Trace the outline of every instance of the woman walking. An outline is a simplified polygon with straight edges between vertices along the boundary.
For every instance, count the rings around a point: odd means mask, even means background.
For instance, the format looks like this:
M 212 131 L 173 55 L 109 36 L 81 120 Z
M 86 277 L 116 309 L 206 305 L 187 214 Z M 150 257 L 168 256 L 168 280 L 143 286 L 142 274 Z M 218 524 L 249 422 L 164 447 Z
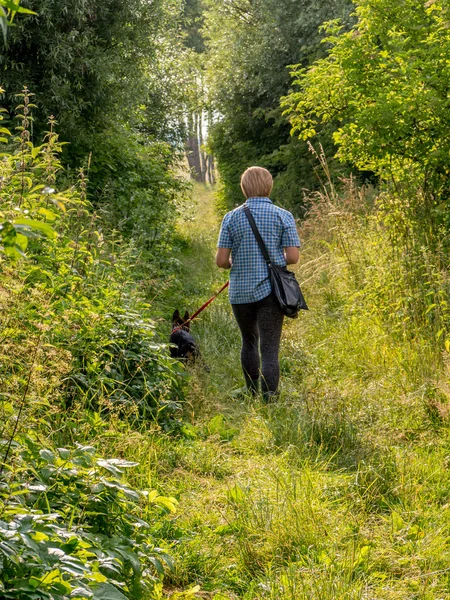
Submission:
M 241 363 L 247 388 L 250 394 L 254 395 L 258 394 L 260 378 L 264 401 L 268 402 L 276 398 L 280 374 L 278 354 L 284 317 L 272 292 L 268 269 L 242 205 L 224 216 L 219 237 L 216 263 L 220 268 L 231 269 L 230 278 L 229 297 L 233 312 L 241 332 L 242 340 Z M 259 231 L 266 245 L 272 262 L 281 266 L 298 263 L 300 242 L 294 219 L 291 213 L 274 205 L 269 197 L 273 186 L 272 176 L 265 168 L 251 167 L 241 175 L 241 188 Z

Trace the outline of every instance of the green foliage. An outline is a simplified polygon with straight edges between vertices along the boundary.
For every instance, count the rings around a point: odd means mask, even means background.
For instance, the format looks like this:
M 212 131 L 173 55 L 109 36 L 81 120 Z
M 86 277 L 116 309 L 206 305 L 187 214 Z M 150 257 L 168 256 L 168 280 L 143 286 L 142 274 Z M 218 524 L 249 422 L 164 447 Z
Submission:
M 83 311 L 70 310 L 65 313 L 71 320 L 70 329 L 79 331 L 70 340 L 69 348 L 73 358 L 73 367 L 66 380 L 67 392 L 72 401 L 82 398 L 84 403 L 92 409 L 106 411 L 116 411 L 134 418 L 156 418 L 168 424 L 171 418 L 181 411 L 183 395 L 183 371 L 168 357 L 168 346 L 157 342 L 155 338 L 155 323 L 143 317 L 141 311 L 150 308 L 142 304 L 133 310 L 106 305 L 100 309 L 98 302 L 96 306 L 84 307 Z M 95 316 L 94 322 L 87 318 Z
M 139 268 L 139 254 L 133 245 L 127 245 L 116 235 L 107 240 L 99 227 L 98 216 L 93 213 L 86 198 L 87 177 L 80 171 L 78 186 L 57 193 L 54 188 L 61 165 L 59 159 L 61 148 L 52 120 L 44 143 L 36 148 L 29 140 L 30 116 L 21 117 L 20 136 L 2 162 L 2 233 L 6 256 L 24 255 L 33 260 L 23 261 L 17 266 L 17 274 L 28 293 L 39 290 L 45 298 L 44 306 L 23 306 L 22 326 L 35 331 L 45 323 L 47 343 L 70 352 L 71 359 L 66 384 L 71 390 L 71 402 L 81 401 L 90 407 L 131 411 L 137 415 L 167 417 L 181 409 L 182 389 L 179 367 L 169 357 L 166 345 L 157 343 L 150 305 L 137 294 L 133 269 Z M 133 233 L 139 241 L 159 241 L 159 234 L 168 237 L 166 223 L 174 209 L 167 198 L 160 208 L 154 201 L 154 213 L 148 201 L 142 216 L 142 226 L 152 224 L 153 229 Z M 154 158 L 152 165 L 159 164 L 159 201 L 163 200 L 166 166 Z M 136 220 L 140 206 L 136 199 L 134 216 Z M 13 335 L 21 337 L 25 332 L 19 327 Z M 144 201 L 137 188 L 136 193 L 139 201 Z M 137 184 L 130 173 L 130 180 Z
M 187 188 L 187 184 L 173 173 L 174 151 L 166 142 L 143 143 L 143 138 L 125 129 L 114 129 L 95 138 L 95 149 L 90 166 L 90 189 L 94 195 L 96 207 L 102 208 L 103 219 L 109 228 L 119 230 L 123 236 L 133 239 L 141 252 L 156 259 L 163 249 L 169 247 L 174 224 L 177 214 L 177 205 Z
M 224 4 L 208 2 L 204 32 L 207 40 L 207 80 L 213 105 L 219 111 L 220 119 L 213 129 L 211 146 L 216 156 L 223 186 L 222 194 L 228 207 L 241 202 L 242 196 L 239 186 L 239 177 L 243 170 L 254 163 L 266 167 L 275 175 L 273 198 L 283 205 L 300 213 L 304 204 L 303 188 L 316 188 L 318 184 L 306 145 L 289 135 L 289 125 L 280 113 L 279 98 L 288 92 L 290 85 L 288 65 L 299 61 L 307 65 L 321 53 L 319 27 L 322 22 L 331 16 L 346 17 L 351 3 L 344 1 L 314 2 L 259 0 L 255 2 L 237 2 Z M 329 147 L 329 133 L 324 132 L 320 139 Z
M 185 34 L 185 38 L 184 42 L 187 47 L 193 49 L 198 55 L 205 51 L 204 39 L 201 30 L 204 23 L 204 9 L 202 0 L 186 0 L 184 3 L 182 20 L 182 24 Z
M 64 0 L 54 2 L 47 0 L 28 0 L 28 6 L 38 14 L 19 22 L 10 33 L 9 47 L 2 57 L 2 77 L 4 85 L 10 94 L 19 93 L 17 73 L 20 72 L 20 80 L 34 90 L 39 99 L 40 115 L 36 125 L 36 134 L 43 129 L 45 115 L 53 114 L 59 122 L 63 136 L 77 149 L 80 139 L 101 128 L 112 115 L 123 115 L 137 106 L 145 94 L 145 74 L 148 62 L 153 59 L 156 49 L 156 38 L 165 19 L 166 4 L 159 0 L 151 5 L 140 0 L 125 1 L 109 0 L 100 6 L 93 2 L 75 1 L 68 6 Z
M 178 2 L 160 0 L 150 3 L 143 0 L 109 0 L 100 4 L 84 0 L 68 3 L 64 0 L 28 0 L 28 4 L 37 14 L 19 22 L 10 31 L 9 44 L 0 58 L 1 81 L 8 92 L 4 104 L 12 114 L 15 95 L 25 83 L 38 97 L 32 135 L 39 140 L 46 129 L 46 115 L 54 115 L 62 139 L 69 142 L 64 148 L 62 161 L 75 171 L 88 162 L 92 163 L 92 180 L 88 191 L 93 201 L 105 203 L 115 223 L 119 223 L 125 211 L 130 207 L 136 222 L 136 205 L 152 205 L 151 213 L 169 203 L 179 189 L 178 181 L 170 173 L 169 167 L 176 161 L 175 148 L 180 145 L 181 115 L 181 95 L 185 93 L 186 86 L 179 87 L 179 68 L 182 61 L 182 43 L 174 45 L 180 8 Z M 154 214 L 141 215 L 142 229 L 154 230 Z M 134 198 L 134 208 L 127 206 Z M 127 222 L 125 232 L 131 228 Z
M 55 220 L 56 214 L 47 209 L 48 197 L 44 207 L 42 197 L 46 198 L 49 188 L 43 184 L 35 186 L 34 175 L 45 173 L 49 182 L 53 181 L 52 172 L 59 167 L 57 161 L 49 165 L 49 157 L 62 148 L 52 130 L 47 135 L 48 143 L 44 151 L 42 146 L 35 148 L 29 140 L 29 128 L 32 122 L 30 111 L 34 106 L 30 101 L 30 94 L 26 87 L 21 95 L 17 95 L 23 99 L 23 103 L 17 107 L 17 117 L 22 124 L 17 127 L 18 135 L 15 139 L 16 145 L 16 151 L 12 153 L 5 153 L 0 164 L 1 190 L 3 199 L 0 206 L 0 238 L 4 246 L 0 248 L 10 259 L 16 259 L 23 256 L 28 244 L 28 240 L 42 237 L 52 239 L 56 236 L 54 229 L 45 220 Z M 6 144 L 11 133 L 7 128 L 1 127 L 0 132 L 5 136 L 0 141 Z M 56 197 L 52 199 L 53 204 L 62 206 L 60 198 Z M 0 114 L 0 121 L 4 118 Z
M 28 14 L 37 14 L 32 11 L 20 5 L 20 0 L 15 1 L 11 0 L 0 0 L 0 28 L 2 31 L 5 46 L 7 41 L 7 28 L 13 24 L 14 17 L 17 13 Z
M 68 598 L 118 599 L 148 597 L 163 575 L 165 564 L 171 564 L 168 556 L 155 546 L 152 527 L 145 519 L 145 515 L 156 520 L 158 506 L 175 510 L 176 499 L 161 497 L 156 493 L 140 492 L 122 483 L 123 470 L 137 465 L 129 461 L 100 458 L 93 447 L 79 445 L 74 449 L 46 447 L 29 437 L 24 437 L 22 443 L 15 446 L 14 470 L 10 466 L 0 485 L 0 556 L 1 592 L 3 598 L 25 600 L 64 600 Z
M 88 178 L 81 169 L 76 184 L 57 192 L 62 172 L 60 158 L 62 150 L 52 117 L 42 145 L 35 146 L 30 139 L 32 122 L 30 94 L 25 88 L 18 109 L 18 136 L 7 141 L 0 165 L 2 239 L 4 251 L 0 258 L 3 277 L 1 298 L 3 319 L 1 323 L 2 355 L 0 370 L 1 447 L 0 488 L 0 561 L 1 597 L 22 600 L 66 600 L 70 598 L 161 598 L 161 581 L 170 558 L 156 544 L 154 520 L 175 510 L 176 500 L 153 491 L 139 492 L 122 481 L 123 469 L 137 465 L 133 462 L 102 458 L 93 446 L 78 444 L 66 411 L 75 408 L 91 426 L 105 428 L 100 413 L 113 420 L 118 415 L 134 423 L 158 420 L 167 426 L 181 410 L 184 377 L 181 369 L 169 356 L 167 345 L 158 342 L 153 310 L 136 289 L 137 273 L 142 273 L 140 255 L 133 243 L 126 243 L 119 234 L 100 228 L 100 219 L 87 199 Z M 169 159 L 160 148 L 152 166 L 159 165 L 159 190 L 163 197 Z M 157 233 L 159 220 L 169 220 L 174 206 L 164 206 L 152 222 Z M 57 449 L 42 440 L 53 435 L 64 443 Z M 62 427 L 52 432 L 57 419 Z
M 298 275 L 313 310 L 286 326 L 283 336 L 281 398 L 269 407 L 231 396 L 242 377 L 239 362 L 240 338 L 224 294 L 193 325 L 204 359 L 189 368 L 189 387 L 159 340 L 156 315 L 168 315 L 176 305 L 193 309 L 220 287 L 213 256 L 218 225 L 211 193 L 199 185 L 173 236 L 180 186 L 171 172 L 174 151 L 161 141 L 164 122 L 156 117 L 154 132 L 143 123 L 153 107 L 131 110 L 128 124 L 122 112 L 91 121 L 95 131 L 80 130 L 78 139 L 95 140 L 95 153 L 74 182 L 61 168 L 61 146 L 51 118 L 44 143 L 36 147 L 31 135 L 30 103 L 24 91 L 16 140 L 4 132 L 7 142 L 0 166 L 1 221 L 14 229 L 14 240 L 1 255 L 0 410 L 2 449 L 0 473 L 0 597 L 20 600 L 116 599 L 211 598 L 218 600 L 322 600 L 376 598 L 388 600 L 449 598 L 448 539 L 450 384 L 449 376 L 450 324 L 447 298 L 450 288 L 442 231 L 417 218 L 422 196 L 396 164 L 397 192 L 357 187 L 350 178 L 339 193 L 327 179 L 321 193 L 309 198 L 310 216 L 302 225 L 303 259 Z M 219 67 L 213 91 L 223 118 L 215 130 L 227 197 L 246 161 L 270 158 L 279 169 L 276 194 L 297 194 L 296 169 L 304 166 L 300 141 L 286 144 L 279 112 L 273 113 L 285 74 L 281 67 L 298 50 L 294 36 L 304 5 L 265 2 L 210 4 L 206 28 L 216 28 L 208 43 Z M 440 5 L 438 0 L 411 16 L 408 2 L 385 8 L 377 30 L 381 33 L 387 11 L 404 11 L 405 23 Z M 317 25 L 330 6 L 310 2 L 311 18 Z M 173 433 L 173 418 L 183 408 L 190 418 Z M 196 1 L 191 3 L 194 39 L 201 21 Z M 72 156 L 82 162 L 90 147 L 79 142 Z M 442 196 L 439 177 L 433 175 L 433 189 Z M 118 84 L 116 65 L 111 67 L 111 81 Z M 179 253 L 169 260 L 172 240 Z M 402 120 L 391 125 L 403 135 Z M 86 39 L 86 26 L 73 46 Z M 167 104 L 155 102 L 155 116 Z M 415 162 L 411 174 L 421 173 Z
M 450 123 L 447 96 L 448 66 L 447 56 L 450 50 L 450 39 L 448 27 L 449 10 L 446 2 L 434 1 L 408 0 L 398 3 L 391 3 L 385 0 L 361 0 L 355 3 L 357 21 L 350 31 L 344 31 L 338 22 L 330 22 L 325 28 L 327 35 L 324 41 L 331 46 L 327 57 L 317 61 L 307 69 L 299 64 L 293 72 L 294 84 L 301 88 L 284 98 L 284 106 L 290 115 L 293 130 L 305 139 L 312 137 L 323 124 L 332 124 L 335 130 L 333 137 L 338 147 L 338 157 L 343 161 L 348 161 L 360 168 L 372 170 L 388 179 L 394 178 L 400 191 L 409 182 L 422 188 L 422 198 L 416 193 L 418 204 L 428 204 L 422 214 L 433 213 L 434 220 L 442 221 L 442 214 L 446 209 L 439 199 L 446 200 L 448 192 Z M 409 198 L 413 190 L 412 185 L 404 191 L 402 209 L 407 215 Z

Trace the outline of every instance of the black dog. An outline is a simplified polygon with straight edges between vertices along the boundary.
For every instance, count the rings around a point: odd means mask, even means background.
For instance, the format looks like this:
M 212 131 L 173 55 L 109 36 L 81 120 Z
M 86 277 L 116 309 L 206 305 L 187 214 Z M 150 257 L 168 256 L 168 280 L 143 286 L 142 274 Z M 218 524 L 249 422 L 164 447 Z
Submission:
M 175 310 L 172 319 L 172 332 L 169 341 L 172 346 L 170 349 L 171 358 L 177 358 L 184 361 L 191 359 L 195 360 L 199 355 L 198 347 L 193 337 L 190 333 L 189 315 L 188 311 L 186 311 L 183 318 L 181 318 L 179 311 Z

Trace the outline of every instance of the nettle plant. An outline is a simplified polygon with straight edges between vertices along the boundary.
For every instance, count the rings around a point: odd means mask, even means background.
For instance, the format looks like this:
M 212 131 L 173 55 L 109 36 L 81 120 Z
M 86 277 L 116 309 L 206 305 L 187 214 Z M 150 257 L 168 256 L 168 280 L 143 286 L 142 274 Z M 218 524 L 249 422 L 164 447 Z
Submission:
M 50 119 L 51 130 L 47 135 L 47 143 L 42 146 L 34 147 L 30 139 L 30 127 L 32 123 L 31 109 L 35 106 L 31 103 L 31 93 L 25 88 L 20 96 L 24 102 L 17 107 L 17 117 L 20 123 L 17 128 L 18 135 L 12 139 L 13 151 L 0 154 L 0 238 L 2 245 L 0 249 L 10 260 L 24 256 L 30 239 L 45 237 L 51 239 L 57 235 L 50 223 L 58 217 L 49 207 L 49 202 L 60 210 L 64 210 L 64 205 L 58 195 L 53 196 L 54 190 L 44 183 L 38 183 L 37 180 L 42 173 L 48 171 L 48 179 L 52 181 L 59 165 L 54 160 L 54 153 L 59 150 L 56 134 L 52 131 L 54 120 Z M 12 133 L 5 127 L 0 127 L 1 143 L 11 144 Z M 5 91 L 0 87 L 0 93 Z M 4 115 L 0 115 L 2 121 Z M 0 112 L 5 112 L 3 108 Z
M 40 317 L 47 327 L 46 342 L 68 350 L 72 356 L 71 371 L 62 383 L 70 406 L 80 401 L 84 406 L 103 412 L 118 410 L 138 418 L 157 417 L 161 420 L 171 419 L 174 413 L 181 410 L 183 379 L 181 369 L 169 356 L 165 344 L 158 343 L 150 306 L 140 297 L 132 271 L 140 257 L 132 243 L 124 241 L 119 234 L 103 231 L 100 219 L 90 205 L 87 196 L 88 180 L 85 170 L 81 168 L 76 184 L 62 191 L 57 191 L 62 169 L 60 158 L 63 145 L 55 131 L 56 121 L 50 116 L 48 131 L 41 145 L 36 146 L 31 142 L 32 113 L 32 94 L 24 87 L 17 110 L 17 135 L 13 136 L 6 128 L 2 129 L 3 141 L 6 145 L 0 161 L 0 265 L 15 262 L 17 274 L 27 288 L 38 288 L 48 296 L 48 304 Z M 33 311 L 28 324 L 36 330 L 36 316 Z
M 61 448 L 55 450 L 41 445 L 28 436 L 22 436 L 16 446 L 12 460 L 0 479 L 0 594 L 2 598 L 18 600 L 63 600 L 83 598 L 117 600 L 148 598 L 160 599 L 164 569 L 172 565 L 170 557 L 155 544 L 154 533 L 159 518 L 175 511 L 177 502 L 174 498 L 161 496 L 156 490 L 141 492 L 130 487 L 122 481 L 124 470 L 137 464 L 125 460 L 100 458 L 93 447 L 78 445 L 75 449 Z

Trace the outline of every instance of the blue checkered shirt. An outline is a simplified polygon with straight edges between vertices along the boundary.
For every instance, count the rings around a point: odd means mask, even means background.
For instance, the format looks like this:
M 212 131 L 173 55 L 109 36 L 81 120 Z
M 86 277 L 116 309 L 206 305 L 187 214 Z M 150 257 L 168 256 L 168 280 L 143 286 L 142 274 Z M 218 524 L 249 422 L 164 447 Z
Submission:
M 231 304 L 252 303 L 264 298 L 271 293 L 271 285 L 267 266 L 242 206 L 240 206 L 224 216 L 218 242 L 218 248 L 231 248 L 232 266 L 230 275 L 229 298 Z M 251 197 L 247 202 L 260 233 L 266 245 L 270 257 L 273 263 L 282 266 L 286 265 L 283 248 L 290 247 L 300 247 L 300 243 L 295 222 L 291 213 L 274 205 L 268 197 Z

